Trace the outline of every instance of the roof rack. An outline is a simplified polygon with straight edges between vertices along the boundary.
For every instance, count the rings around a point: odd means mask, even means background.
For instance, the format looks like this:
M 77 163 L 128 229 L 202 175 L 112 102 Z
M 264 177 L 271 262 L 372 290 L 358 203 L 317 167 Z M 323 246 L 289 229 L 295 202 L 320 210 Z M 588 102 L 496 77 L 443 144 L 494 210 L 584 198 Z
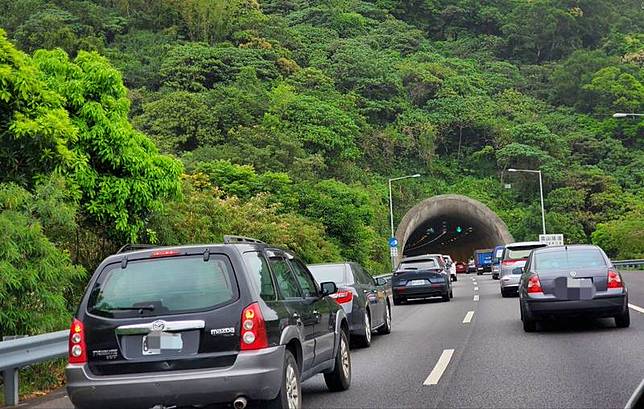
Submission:
M 265 244 L 264 242 L 253 238 L 241 236 L 231 235 L 224 235 L 224 244 L 246 243 L 256 243 Z
M 146 244 L 127 244 L 123 246 L 115 253 L 118 254 L 134 251 L 141 250 L 150 249 L 160 247 L 156 245 Z

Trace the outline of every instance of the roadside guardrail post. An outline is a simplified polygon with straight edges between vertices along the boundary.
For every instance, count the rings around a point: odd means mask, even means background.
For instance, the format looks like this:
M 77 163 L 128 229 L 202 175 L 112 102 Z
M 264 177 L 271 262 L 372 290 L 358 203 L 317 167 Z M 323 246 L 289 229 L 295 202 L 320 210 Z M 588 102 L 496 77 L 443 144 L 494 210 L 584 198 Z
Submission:
M 4 396 L 5 404 L 9 406 L 14 406 L 18 405 L 19 401 L 18 386 L 19 385 L 18 380 L 19 372 L 18 368 L 9 368 L 2 371 L 4 386 Z

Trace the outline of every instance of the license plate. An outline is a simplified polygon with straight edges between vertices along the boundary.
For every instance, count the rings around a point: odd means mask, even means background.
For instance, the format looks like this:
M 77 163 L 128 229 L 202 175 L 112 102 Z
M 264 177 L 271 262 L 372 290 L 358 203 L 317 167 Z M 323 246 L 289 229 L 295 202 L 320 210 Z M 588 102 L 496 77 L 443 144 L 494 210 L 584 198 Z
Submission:
M 142 341 L 142 355 L 160 355 L 164 350 L 175 351 L 180 351 L 183 347 L 183 342 L 181 334 L 167 333 L 162 332 L 157 334 L 153 333 L 143 336 Z
M 577 279 L 569 278 L 567 280 L 567 287 L 570 288 L 589 288 L 593 287 L 593 283 L 592 279 L 588 278 L 581 278 Z
M 410 285 L 415 286 L 427 285 L 425 280 L 412 280 L 410 284 Z

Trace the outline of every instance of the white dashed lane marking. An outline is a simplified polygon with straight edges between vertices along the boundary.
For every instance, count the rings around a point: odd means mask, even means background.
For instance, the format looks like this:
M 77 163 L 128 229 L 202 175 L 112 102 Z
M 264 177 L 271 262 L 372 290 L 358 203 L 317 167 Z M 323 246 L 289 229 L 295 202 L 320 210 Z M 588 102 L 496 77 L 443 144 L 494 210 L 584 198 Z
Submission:
M 442 353 L 439 359 L 434 368 L 424 382 L 423 385 L 427 386 L 432 385 L 436 385 L 440 380 L 449 363 L 454 352 L 454 349 L 445 349 Z
M 474 311 L 468 311 L 465 317 L 462 322 L 462 323 L 466 324 L 470 323 L 474 315 Z
M 644 314 L 644 308 L 640 307 L 636 305 L 632 304 L 629 303 L 628 306 L 632 309 L 639 312 Z
M 479 295 L 477 294 L 478 295 L 474 295 L 473 300 L 474 301 L 479 301 Z

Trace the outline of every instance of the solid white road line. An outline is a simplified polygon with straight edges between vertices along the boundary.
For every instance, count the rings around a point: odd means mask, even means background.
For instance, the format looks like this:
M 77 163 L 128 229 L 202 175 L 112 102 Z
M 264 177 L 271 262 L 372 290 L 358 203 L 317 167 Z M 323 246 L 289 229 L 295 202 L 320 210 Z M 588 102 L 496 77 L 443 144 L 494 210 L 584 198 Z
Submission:
M 467 324 L 465 323 L 470 323 L 474 315 L 474 311 L 468 311 L 466 314 L 465 318 L 463 319 L 462 323 Z
M 478 295 L 474 295 L 473 301 L 479 301 L 479 295 L 477 294 Z
M 629 303 L 628 306 L 632 309 L 639 312 L 644 314 L 644 308 L 640 307 L 636 305 L 632 304 Z
M 447 367 L 449 363 L 454 352 L 454 349 L 445 349 L 442 353 L 437 363 L 432 371 L 426 379 L 423 384 L 425 386 L 438 384 L 440 379 Z
M 479 287 L 474 287 L 474 291 L 478 291 L 479 289 Z

